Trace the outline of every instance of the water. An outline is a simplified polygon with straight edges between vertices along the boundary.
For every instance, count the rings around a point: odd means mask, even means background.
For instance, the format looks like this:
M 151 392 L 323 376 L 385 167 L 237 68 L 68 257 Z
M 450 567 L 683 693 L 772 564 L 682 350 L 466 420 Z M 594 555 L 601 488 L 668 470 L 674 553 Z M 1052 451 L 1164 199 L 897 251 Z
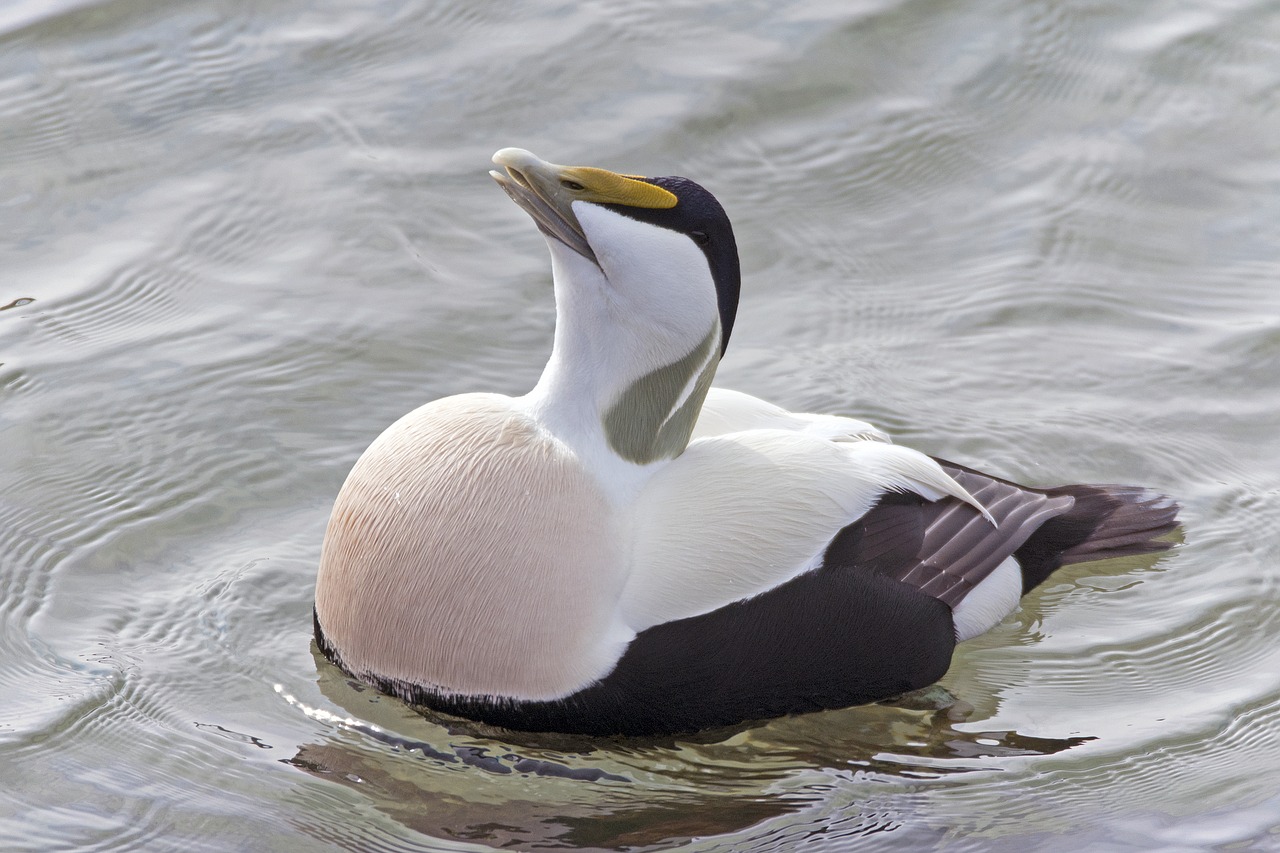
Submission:
M 189 2 L 17 0 L 0 10 L 0 850 L 449 850 L 557 848 L 1076 850 L 1280 850 L 1280 463 L 1280 11 L 1274 3 L 812 2 L 755 3 Z M 744 301 L 720 382 L 804 410 L 856 413 L 919 448 L 1031 483 L 1114 481 L 1156 485 L 1184 502 L 1185 545 L 1165 557 L 1078 566 L 1058 574 L 990 635 L 962 646 L 939 696 L 771 722 L 736 732 L 647 744 L 507 736 L 420 719 L 395 702 L 354 688 L 309 648 L 314 571 L 328 507 L 352 461 L 384 426 L 422 401 L 467 390 L 525 391 L 548 355 L 553 314 L 542 238 L 485 174 L 490 153 L 513 144 L 559 162 L 695 177 L 724 201 L 743 245 Z

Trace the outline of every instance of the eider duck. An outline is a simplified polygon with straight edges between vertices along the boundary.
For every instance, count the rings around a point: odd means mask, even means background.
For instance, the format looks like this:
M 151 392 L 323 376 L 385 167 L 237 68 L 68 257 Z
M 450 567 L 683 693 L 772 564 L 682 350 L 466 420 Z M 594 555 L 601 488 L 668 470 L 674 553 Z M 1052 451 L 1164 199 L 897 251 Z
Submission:
M 612 735 L 667 735 L 879 700 L 929 685 L 946 673 L 956 644 L 985 632 L 1015 610 L 1021 597 L 1064 564 L 1162 550 L 1179 508 L 1172 500 L 1141 487 L 1078 485 L 1032 489 L 897 445 L 872 425 L 846 417 L 792 413 L 755 397 L 711 386 L 739 307 L 739 261 L 731 224 L 713 194 L 687 178 L 635 176 L 548 163 L 520 148 L 495 153 L 493 178 L 534 220 L 550 247 L 556 312 L 553 352 L 536 386 L 522 397 L 472 392 L 427 403 L 388 427 L 359 458 L 336 499 L 323 542 L 315 597 L 314 632 L 322 652 L 350 675 L 418 706 L 515 730 Z

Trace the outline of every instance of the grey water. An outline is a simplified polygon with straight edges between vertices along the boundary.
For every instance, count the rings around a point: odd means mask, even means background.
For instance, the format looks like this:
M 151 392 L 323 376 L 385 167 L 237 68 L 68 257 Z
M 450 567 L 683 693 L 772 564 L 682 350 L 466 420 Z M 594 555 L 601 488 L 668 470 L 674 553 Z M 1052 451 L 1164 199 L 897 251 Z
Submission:
M 1280 850 L 1280 7 L 1274 2 L 761 1 L 757 2 L 193 0 L 11 0 L 0 8 L 0 850 L 621 850 Z M 383 427 L 425 400 L 473 389 L 522 394 L 548 356 L 554 315 L 542 237 L 486 176 L 491 152 L 512 144 L 556 162 L 693 177 L 719 196 L 735 222 L 745 270 L 740 317 L 718 382 L 800 410 L 855 414 L 925 451 L 1030 483 L 1135 482 L 1165 490 L 1184 504 L 1181 545 L 1163 556 L 1075 566 L 1056 575 L 990 634 L 962 646 L 936 695 L 654 743 L 521 737 L 429 719 L 349 683 L 310 647 L 313 580 L 327 510 L 350 464 Z

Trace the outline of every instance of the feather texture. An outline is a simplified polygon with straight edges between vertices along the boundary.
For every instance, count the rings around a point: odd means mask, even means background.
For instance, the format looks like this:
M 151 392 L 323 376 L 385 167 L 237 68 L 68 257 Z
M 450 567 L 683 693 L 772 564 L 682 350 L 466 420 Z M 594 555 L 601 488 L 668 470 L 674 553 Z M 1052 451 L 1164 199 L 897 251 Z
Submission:
M 771 589 L 818 565 L 834 534 L 867 512 L 887 489 L 908 492 L 934 499 L 950 496 L 978 510 L 969 510 L 983 525 L 981 506 L 932 459 L 916 451 L 874 441 L 840 442 L 784 430 L 758 429 L 694 440 L 681 457 L 652 475 L 631 510 L 628 577 L 621 604 L 622 621 L 635 632 L 662 622 L 698 615 Z
M 352 672 L 379 674 L 452 692 L 549 698 L 564 695 L 607 674 L 634 635 L 617 623 L 614 612 L 622 584 L 616 520 L 600 487 L 572 453 L 505 397 L 472 393 L 436 401 L 406 415 L 386 430 L 359 460 L 343 486 L 325 534 L 315 605 L 328 637 Z
M 736 244 L 728 218 L 713 195 L 686 178 L 640 178 L 546 163 L 525 150 L 503 149 L 495 178 L 549 238 L 557 322 L 552 354 L 536 386 L 523 398 L 471 393 L 429 403 L 391 425 L 361 456 L 336 499 L 322 550 L 315 602 L 315 632 L 321 649 L 351 674 L 416 703 L 519 729 L 636 734 L 681 732 L 755 718 L 875 700 L 930 683 L 945 672 L 955 643 L 989 629 L 1017 606 L 1019 596 L 1064 563 L 1159 550 L 1176 523 L 1177 504 L 1146 490 L 1120 486 L 1028 488 L 894 445 L 876 427 L 849 417 L 792 413 L 746 394 L 710 387 L 736 318 L 740 278 Z
M 821 414 L 794 413 L 756 397 L 737 391 L 713 387 L 707 395 L 693 433 L 693 439 L 755 429 L 775 429 L 802 433 L 835 441 L 873 440 L 886 442 L 890 440 L 887 434 L 870 424 L 853 418 Z

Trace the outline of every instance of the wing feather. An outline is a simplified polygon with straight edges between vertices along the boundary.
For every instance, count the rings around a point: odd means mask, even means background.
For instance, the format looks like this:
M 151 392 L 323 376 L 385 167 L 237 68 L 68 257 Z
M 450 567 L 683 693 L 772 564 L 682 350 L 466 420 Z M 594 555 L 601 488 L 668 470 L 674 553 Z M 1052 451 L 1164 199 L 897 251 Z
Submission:
M 1024 543 L 1047 519 L 1066 513 L 1075 503 L 1068 495 L 1051 496 L 1040 490 L 1026 488 L 944 462 L 941 466 L 986 507 L 996 524 L 990 524 L 971 506 L 952 497 L 933 502 L 917 495 L 904 495 L 892 501 L 883 501 L 835 536 L 824 557 L 824 564 L 864 568 L 886 574 L 917 588 L 955 607 Z
M 888 491 L 911 492 L 931 498 L 951 497 L 980 508 L 972 496 L 927 456 L 912 450 L 878 442 L 839 442 L 787 430 L 752 430 L 695 440 L 684 453 L 653 476 L 637 499 L 629 541 L 629 576 L 620 601 L 621 618 L 631 630 L 640 631 L 657 624 L 700 615 L 772 589 L 821 564 L 833 535 L 864 514 Z M 969 510 L 983 525 L 978 509 Z

